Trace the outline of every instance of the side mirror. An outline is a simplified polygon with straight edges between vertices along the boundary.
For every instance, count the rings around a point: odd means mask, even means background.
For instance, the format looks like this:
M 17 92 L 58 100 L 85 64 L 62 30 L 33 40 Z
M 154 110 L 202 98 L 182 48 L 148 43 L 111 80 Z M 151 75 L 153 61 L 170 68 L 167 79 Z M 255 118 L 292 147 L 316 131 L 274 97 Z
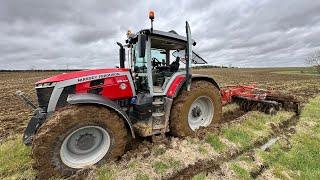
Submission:
M 141 58 L 145 57 L 146 45 L 147 37 L 148 36 L 144 34 L 140 34 L 138 37 L 138 54 L 140 58 Z

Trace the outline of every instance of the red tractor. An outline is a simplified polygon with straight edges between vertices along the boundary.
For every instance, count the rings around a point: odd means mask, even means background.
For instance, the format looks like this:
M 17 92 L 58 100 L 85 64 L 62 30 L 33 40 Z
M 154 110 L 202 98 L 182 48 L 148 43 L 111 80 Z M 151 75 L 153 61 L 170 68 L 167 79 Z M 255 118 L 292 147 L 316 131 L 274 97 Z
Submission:
M 196 45 L 195 41 L 191 39 L 190 27 L 186 21 L 186 37 L 179 35 L 173 31 L 167 32 L 155 30 L 153 28 L 142 30 L 135 34 L 128 33 L 128 38 L 125 45 L 117 43 L 120 47 L 120 68 L 86 70 L 61 74 L 37 82 L 35 86 L 38 102 L 38 106 L 25 131 L 23 139 L 25 144 L 32 145 L 32 153 L 35 168 L 45 175 L 73 175 L 77 170 L 121 156 L 125 152 L 125 148 L 130 139 L 140 136 L 144 137 L 160 135 L 169 132 L 174 135 L 181 137 L 194 134 L 201 127 L 206 127 L 213 123 L 220 123 L 222 108 L 220 90 L 219 86 L 213 78 L 204 75 L 192 74 L 190 64 L 202 64 L 207 63 L 202 58 L 192 51 L 192 46 Z M 125 68 L 125 52 L 127 48 L 128 54 L 129 68 Z M 179 68 L 180 64 L 185 64 L 184 69 Z M 150 14 L 150 18 L 152 21 L 154 15 Z

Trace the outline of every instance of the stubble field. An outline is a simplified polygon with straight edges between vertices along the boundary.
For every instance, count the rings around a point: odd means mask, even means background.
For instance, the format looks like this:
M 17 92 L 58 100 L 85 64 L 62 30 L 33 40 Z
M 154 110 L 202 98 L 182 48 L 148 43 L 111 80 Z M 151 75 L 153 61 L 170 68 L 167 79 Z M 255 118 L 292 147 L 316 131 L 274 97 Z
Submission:
M 225 106 L 223 110 L 223 122 L 220 127 L 210 127 L 209 130 L 200 131 L 198 137 L 181 139 L 169 136 L 164 142 L 153 143 L 146 139 L 140 139 L 133 143 L 131 149 L 121 158 L 117 161 L 108 163 L 99 167 L 92 167 L 80 172 L 71 178 L 85 177 L 95 179 L 183 179 L 187 178 L 202 179 L 238 178 L 246 179 L 251 178 L 290 178 L 294 177 L 307 178 L 319 178 L 319 162 L 309 162 L 311 170 L 298 166 L 303 159 L 295 159 L 303 153 L 313 152 L 307 158 L 320 158 L 318 154 L 312 151 L 319 148 L 316 142 L 320 139 L 319 119 L 320 105 L 320 97 L 316 98 L 320 92 L 320 76 L 293 74 L 284 74 L 276 72 L 300 70 L 297 68 L 267 68 L 263 69 L 205 69 L 195 70 L 195 73 L 207 74 L 215 78 L 221 86 L 229 84 L 246 84 L 255 83 L 261 88 L 279 91 L 297 96 L 304 106 L 301 117 L 289 112 L 279 112 L 275 117 L 258 112 L 252 112 L 246 113 L 240 110 L 238 106 L 233 104 Z M 57 72 L 0 72 L 0 177 L 12 179 L 35 179 L 37 175 L 31 167 L 30 148 L 22 145 L 21 136 L 32 114 L 32 110 L 27 107 L 14 93 L 18 90 L 22 91 L 36 103 L 36 97 L 34 91 L 34 83 L 39 80 L 57 74 Z M 266 151 L 261 151 L 261 147 L 271 139 L 278 141 Z M 291 159 L 291 164 L 282 164 L 279 160 Z M 314 138 L 308 139 L 308 133 L 312 133 Z

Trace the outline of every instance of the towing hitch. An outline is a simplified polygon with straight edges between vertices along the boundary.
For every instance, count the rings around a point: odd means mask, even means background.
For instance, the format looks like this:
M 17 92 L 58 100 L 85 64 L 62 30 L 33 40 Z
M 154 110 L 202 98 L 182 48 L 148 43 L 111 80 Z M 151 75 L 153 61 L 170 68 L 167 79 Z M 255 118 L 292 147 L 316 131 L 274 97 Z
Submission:
M 25 93 L 19 90 L 14 93 L 19 97 L 30 107 L 35 110 L 36 108 L 37 110 L 37 106 L 32 103 L 24 94 Z

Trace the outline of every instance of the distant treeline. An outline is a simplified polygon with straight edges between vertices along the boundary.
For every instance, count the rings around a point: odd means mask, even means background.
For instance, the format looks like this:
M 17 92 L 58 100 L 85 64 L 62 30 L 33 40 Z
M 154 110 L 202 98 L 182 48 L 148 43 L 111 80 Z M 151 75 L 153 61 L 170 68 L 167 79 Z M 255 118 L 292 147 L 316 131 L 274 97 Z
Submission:
M 75 71 L 84 70 L 82 69 L 58 69 L 54 70 L 0 70 L 0 72 L 62 72 L 71 71 Z
M 191 68 L 195 69 L 199 69 L 214 68 L 238 68 L 236 67 L 231 67 L 233 66 L 226 67 L 228 66 L 223 66 L 209 65 L 205 65 L 201 66 L 195 66 Z

